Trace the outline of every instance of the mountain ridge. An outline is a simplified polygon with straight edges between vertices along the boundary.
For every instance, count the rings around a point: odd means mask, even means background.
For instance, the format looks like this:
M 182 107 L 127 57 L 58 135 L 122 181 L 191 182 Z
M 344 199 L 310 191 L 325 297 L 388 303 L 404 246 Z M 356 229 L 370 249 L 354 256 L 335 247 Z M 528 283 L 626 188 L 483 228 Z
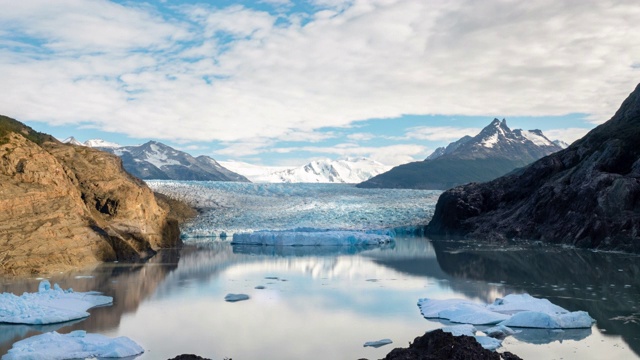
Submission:
M 392 188 L 443 189 L 470 182 L 488 181 L 528 164 L 550 153 L 561 150 L 561 147 L 551 141 L 539 130 L 523 130 L 519 129 L 511 130 L 507 125 L 506 120 L 495 119 L 475 136 L 466 136 L 450 144 L 444 148 L 439 148 L 425 160 L 401 165 L 357 185 L 363 188 Z
M 178 150 L 160 142 L 152 140 L 140 145 L 122 146 L 99 139 L 92 139 L 81 143 L 72 137 L 68 137 L 64 142 L 95 148 L 119 156 L 122 160 L 124 168 L 133 175 L 141 179 L 178 180 L 213 181 L 234 181 L 249 182 L 247 178 L 225 168 L 212 158 L 202 155 L 195 157 L 185 152 Z
M 389 169 L 389 167 L 374 160 L 363 157 L 348 157 L 343 159 L 333 160 L 329 159 L 315 160 L 298 167 L 269 172 L 256 172 L 252 175 L 247 175 L 253 182 L 282 183 L 359 183 Z

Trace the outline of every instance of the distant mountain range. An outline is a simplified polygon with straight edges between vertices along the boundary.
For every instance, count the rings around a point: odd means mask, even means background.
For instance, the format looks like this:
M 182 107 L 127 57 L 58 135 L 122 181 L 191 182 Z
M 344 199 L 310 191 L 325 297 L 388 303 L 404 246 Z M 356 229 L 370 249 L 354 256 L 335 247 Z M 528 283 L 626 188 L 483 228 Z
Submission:
M 373 160 L 360 157 L 362 158 L 347 158 L 339 160 L 323 160 L 313 161 L 300 167 L 294 168 L 261 167 L 240 162 L 222 162 L 223 165 L 235 171 L 244 175 L 254 182 L 281 183 L 359 183 L 388 170 L 390 167 Z
M 506 120 L 495 119 L 476 136 L 466 136 L 444 147 L 438 148 L 427 159 L 398 166 L 386 172 L 357 185 L 364 188 L 405 188 L 428 189 L 447 189 L 464 183 L 489 181 L 552 153 L 562 150 L 562 146 L 551 141 L 539 130 L 523 130 L 519 129 L 511 130 L 507 125 Z
M 123 162 L 123 166 L 128 172 L 137 177 L 143 179 L 188 180 L 213 181 L 230 181 L 249 182 L 247 178 L 225 168 L 212 158 L 207 156 L 194 157 L 187 153 L 175 149 L 160 142 L 150 141 L 144 144 L 135 146 L 123 146 L 98 139 L 94 139 L 81 143 L 71 136 L 62 142 L 78 145 L 93 147 L 120 156 Z

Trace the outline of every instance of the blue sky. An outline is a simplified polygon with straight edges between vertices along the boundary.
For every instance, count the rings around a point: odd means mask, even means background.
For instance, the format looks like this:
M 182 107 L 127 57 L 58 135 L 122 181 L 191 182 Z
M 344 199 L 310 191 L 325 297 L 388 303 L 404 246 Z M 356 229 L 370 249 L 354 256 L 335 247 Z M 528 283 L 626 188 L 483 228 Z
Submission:
M 510 128 L 542 129 L 549 138 L 571 142 L 611 116 L 640 79 L 640 5 L 635 1 L 591 0 L 522 2 L 454 0 L 331 0 L 185 1 L 29 0 L 19 2 L 0 0 L 0 77 L 3 81 L 0 112 L 62 139 L 71 135 L 82 141 L 95 137 L 127 145 L 155 139 L 197 155 L 204 154 L 220 160 L 238 160 L 267 165 L 300 165 L 313 159 L 366 156 L 391 165 L 424 158 L 439 146 L 477 132 L 494 118 L 506 118 Z

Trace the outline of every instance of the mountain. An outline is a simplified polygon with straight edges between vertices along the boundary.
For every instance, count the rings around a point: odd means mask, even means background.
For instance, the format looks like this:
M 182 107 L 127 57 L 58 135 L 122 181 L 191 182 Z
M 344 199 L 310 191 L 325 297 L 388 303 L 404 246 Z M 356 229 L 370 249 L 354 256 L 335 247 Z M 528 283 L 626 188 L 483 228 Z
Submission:
M 116 143 L 110 142 L 100 139 L 90 139 L 86 141 L 82 144 L 85 146 L 96 148 L 117 148 L 122 146 Z
M 562 149 L 551 141 L 539 130 L 523 130 L 519 129 L 511 130 L 507 125 L 506 120 L 495 119 L 474 137 L 466 136 L 450 144 L 445 148 L 439 148 L 425 160 L 401 165 L 356 186 L 364 188 L 404 188 L 427 189 L 446 189 L 463 183 L 488 181 L 528 164 L 546 155 Z
M 79 141 L 72 136 L 61 141 L 62 143 L 76 145 L 81 146 L 85 146 L 97 148 L 112 148 L 121 147 L 121 145 L 100 139 L 92 139 L 88 140 L 83 143 Z
M 389 167 L 371 159 L 363 158 L 346 158 L 339 160 L 323 160 L 313 161 L 301 167 L 272 171 L 264 171 L 257 167 L 245 166 L 242 169 L 238 168 L 238 171 L 246 171 L 245 175 L 255 182 L 278 183 L 359 183 L 376 175 L 388 170 Z M 254 173 L 249 174 L 250 170 Z
M 563 149 L 567 148 L 569 145 L 569 144 L 561 140 L 553 140 L 553 143 L 557 145 Z
M 451 237 L 464 236 L 470 238 L 504 242 L 519 239 L 533 240 L 574 245 L 579 247 L 640 252 L 640 85 L 638 85 L 610 120 L 594 129 L 582 138 L 563 150 L 545 157 L 508 175 L 483 184 L 469 184 L 451 189 L 443 193 L 438 200 L 433 217 L 426 229 L 432 235 Z
M 142 145 L 118 147 L 108 147 L 96 146 L 102 150 L 117 155 L 122 158 L 124 168 L 133 175 L 142 179 L 161 179 L 184 180 L 215 181 L 230 181 L 249 182 L 247 178 L 227 169 L 208 156 L 201 156 L 195 157 L 159 142 L 150 141 Z M 90 140 L 94 144 L 102 145 L 104 142 L 96 140 Z
M 236 173 L 240 174 L 244 176 L 253 182 L 260 182 L 259 180 L 266 177 L 270 174 L 287 170 L 291 169 L 291 167 L 283 166 L 267 166 L 257 165 L 239 161 L 231 160 L 227 161 L 219 161 L 220 165 Z
M 177 220 L 169 217 L 168 206 L 156 197 L 144 183 L 125 172 L 119 158 L 96 149 L 62 144 L 50 135 L 40 133 L 11 118 L 0 116 L 0 192 L 0 274 L 28 274 L 67 270 L 103 261 L 126 260 L 138 260 L 152 256 L 157 248 L 172 247 L 180 243 Z

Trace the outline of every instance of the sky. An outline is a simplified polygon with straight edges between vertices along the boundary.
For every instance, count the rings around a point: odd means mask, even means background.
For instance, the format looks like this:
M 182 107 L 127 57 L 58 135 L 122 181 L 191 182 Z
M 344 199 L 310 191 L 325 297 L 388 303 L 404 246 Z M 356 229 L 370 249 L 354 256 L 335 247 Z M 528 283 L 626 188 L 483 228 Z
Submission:
M 208 155 L 218 160 L 235 160 L 264 165 L 301 165 L 314 159 L 366 156 L 392 166 L 426 158 L 433 150 L 465 135 L 474 135 L 494 118 L 506 118 L 510 128 L 541 129 L 551 140 L 573 141 L 611 117 L 640 80 L 640 5 L 637 0 L 481 0 L 258 0 L 252 1 L 198 0 L 112 1 L 103 0 L 0 0 L 0 113 L 62 139 L 72 135 L 81 141 L 97 137 L 127 146 L 157 140 L 195 155 Z

